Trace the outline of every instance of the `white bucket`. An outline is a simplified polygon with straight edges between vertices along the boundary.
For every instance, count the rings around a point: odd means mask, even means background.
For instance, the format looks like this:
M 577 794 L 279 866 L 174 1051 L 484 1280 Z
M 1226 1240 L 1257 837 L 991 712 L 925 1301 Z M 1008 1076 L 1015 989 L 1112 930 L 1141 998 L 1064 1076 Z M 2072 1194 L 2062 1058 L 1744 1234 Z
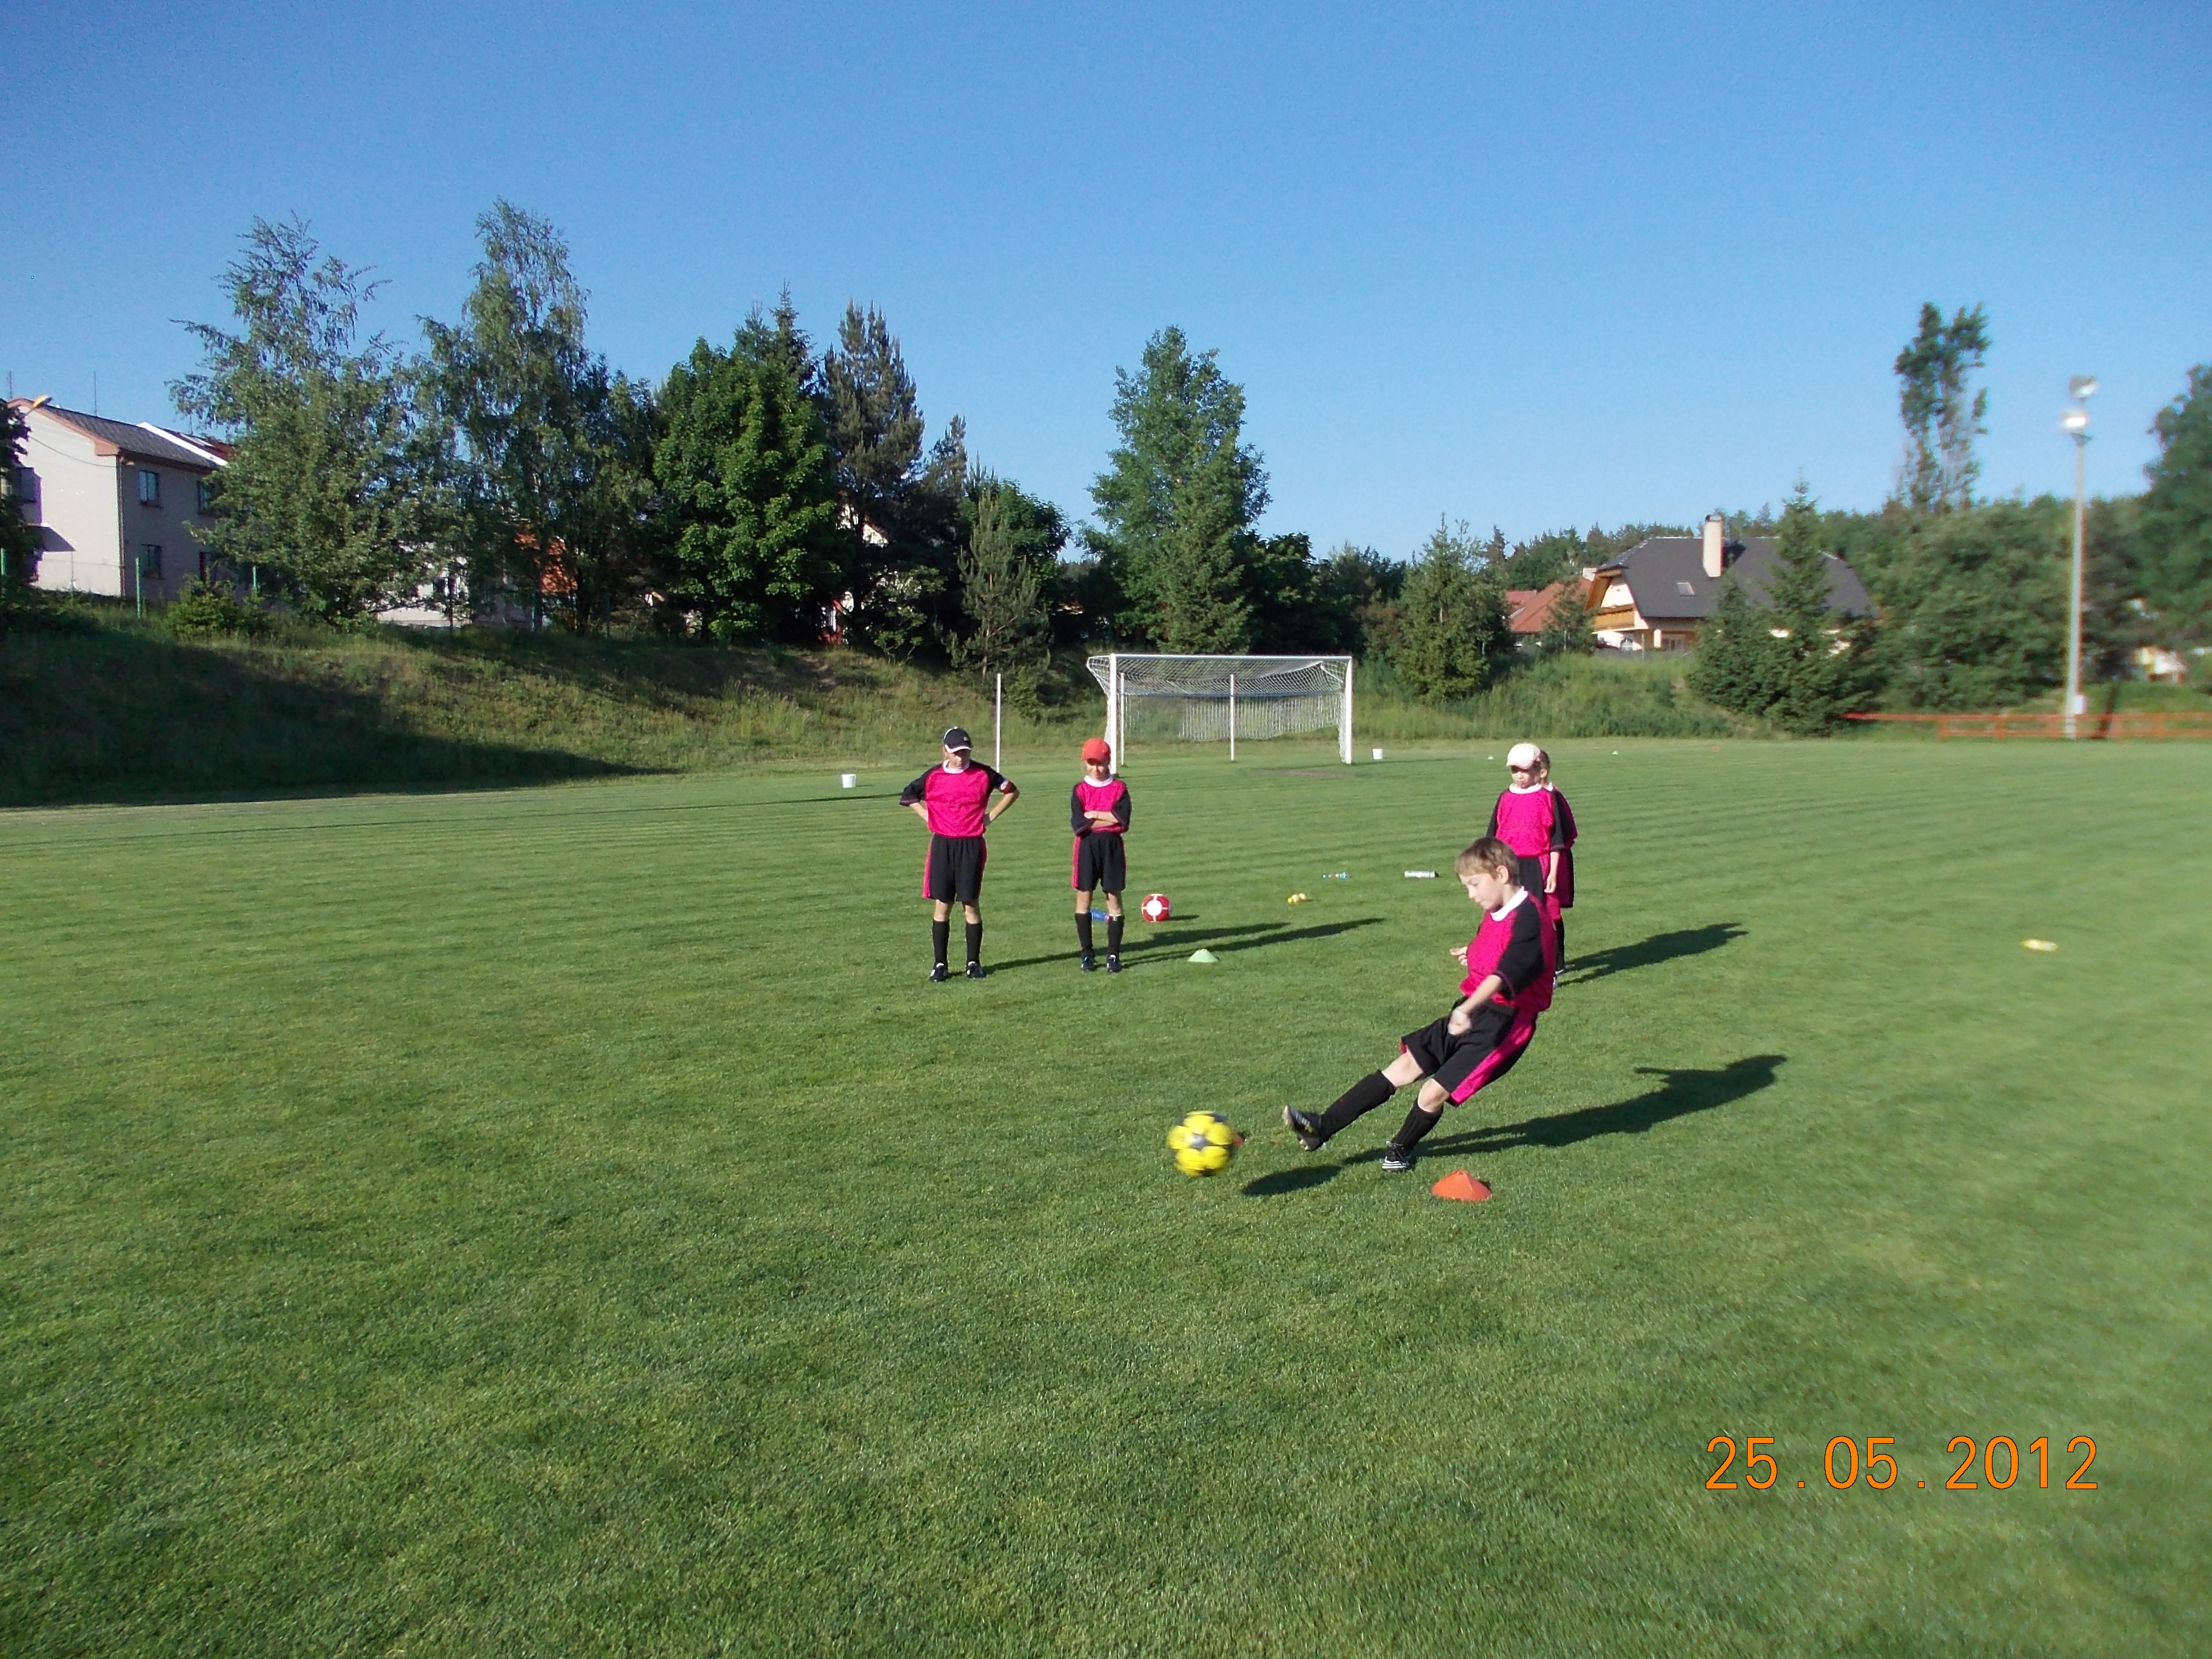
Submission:
M 1378 747 L 1371 750 L 1372 759 L 1379 762 L 1384 758 L 1384 750 Z
M 856 788 L 857 784 L 857 774 L 847 773 L 840 775 L 840 787 L 846 789 Z

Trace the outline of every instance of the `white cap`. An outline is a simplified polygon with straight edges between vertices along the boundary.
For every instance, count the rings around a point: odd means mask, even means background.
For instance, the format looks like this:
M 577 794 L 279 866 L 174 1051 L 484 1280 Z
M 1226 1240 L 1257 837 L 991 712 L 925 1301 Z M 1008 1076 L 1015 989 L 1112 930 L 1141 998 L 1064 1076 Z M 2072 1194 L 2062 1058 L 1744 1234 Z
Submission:
M 1506 758 L 1508 766 L 1534 769 L 1544 760 L 1543 751 L 1533 743 L 1523 742 L 1514 744 L 1509 750 Z

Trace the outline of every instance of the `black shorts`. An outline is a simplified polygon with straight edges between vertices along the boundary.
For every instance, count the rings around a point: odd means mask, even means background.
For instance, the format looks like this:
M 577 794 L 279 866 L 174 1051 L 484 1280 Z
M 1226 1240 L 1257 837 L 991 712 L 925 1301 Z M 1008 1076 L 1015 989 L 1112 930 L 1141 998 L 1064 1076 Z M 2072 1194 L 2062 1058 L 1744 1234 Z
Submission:
M 933 833 L 927 856 L 924 896 L 937 902 L 976 904 L 988 856 L 984 836 L 950 836 Z
M 1401 1049 L 1415 1059 L 1424 1073 L 1444 1088 L 1452 1102 L 1461 1103 L 1511 1069 L 1529 1045 L 1537 1016 L 1492 1004 L 1477 1012 L 1467 1033 L 1454 1036 L 1449 1030 L 1449 1015 L 1403 1037 Z
M 1103 889 L 1108 893 L 1119 894 L 1127 888 L 1126 856 L 1122 834 L 1114 832 L 1092 832 L 1075 836 L 1072 878 L 1073 888 L 1079 892 Z

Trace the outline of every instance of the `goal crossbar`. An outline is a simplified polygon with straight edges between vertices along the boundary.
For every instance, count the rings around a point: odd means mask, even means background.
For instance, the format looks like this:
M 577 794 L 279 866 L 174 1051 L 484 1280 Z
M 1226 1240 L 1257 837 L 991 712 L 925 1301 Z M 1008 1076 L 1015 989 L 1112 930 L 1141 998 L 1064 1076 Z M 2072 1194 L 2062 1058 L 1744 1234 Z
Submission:
M 1204 742 L 1227 736 L 1232 761 L 1238 738 L 1270 738 L 1336 726 L 1340 760 L 1352 762 L 1354 661 L 1348 654 L 1259 655 L 1118 653 L 1091 656 L 1085 665 L 1107 696 L 1106 737 L 1113 750 L 1113 769 L 1118 772 L 1127 752 L 1131 709 L 1154 700 L 1176 703 L 1177 737 Z

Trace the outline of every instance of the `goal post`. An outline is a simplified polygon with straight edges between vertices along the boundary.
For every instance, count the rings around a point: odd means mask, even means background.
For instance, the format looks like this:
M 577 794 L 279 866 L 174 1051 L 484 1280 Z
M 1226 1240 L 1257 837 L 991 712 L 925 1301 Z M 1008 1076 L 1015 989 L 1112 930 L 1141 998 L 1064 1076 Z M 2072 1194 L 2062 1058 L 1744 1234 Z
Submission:
M 1340 759 L 1349 765 L 1352 759 L 1354 660 L 1348 655 L 1254 655 L 1114 653 L 1090 657 L 1085 665 L 1106 696 L 1106 738 L 1112 749 L 1112 769 L 1118 773 L 1133 733 L 1165 741 L 1204 742 L 1227 739 L 1234 760 L 1237 744 L 1336 727 Z

